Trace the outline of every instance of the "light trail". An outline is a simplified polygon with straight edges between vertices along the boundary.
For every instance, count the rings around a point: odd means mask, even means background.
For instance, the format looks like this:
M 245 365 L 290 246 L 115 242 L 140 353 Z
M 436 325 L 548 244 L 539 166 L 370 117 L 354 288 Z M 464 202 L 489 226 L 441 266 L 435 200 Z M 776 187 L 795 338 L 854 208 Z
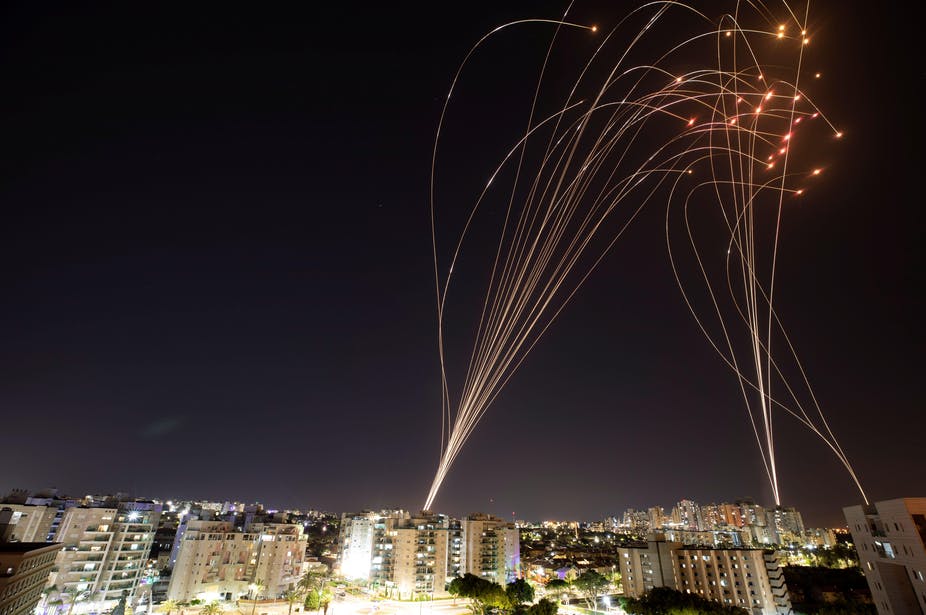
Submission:
M 566 21 L 569 8 L 561 20 L 528 19 L 505 24 L 484 36 L 470 49 L 454 76 L 438 125 L 432 156 L 430 199 L 442 399 L 441 445 L 438 466 L 423 508 L 430 509 L 448 472 L 482 418 L 536 344 L 645 206 L 665 206 L 667 249 L 675 280 L 699 328 L 726 365 L 734 372 L 775 501 L 781 504 L 773 414 L 784 411 L 819 437 L 843 465 L 864 497 L 861 484 L 825 417 L 805 371 L 773 305 L 782 219 L 795 198 L 805 192 L 804 182 L 821 174 L 818 166 L 794 172 L 792 150 L 807 141 L 802 135 L 820 126 L 838 139 L 841 135 L 799 87 L 808 39 L 808 7 L 800 17 L 785 3 L 786 22 L 773 20 L 773 12 L 764 2 L 732 1 L 732 10 L 713 20 L 687 3 L 668 0 L 645 3 L 608 32 L 581 68 L 567 95 L 551 105 L 544 78 L 565 29 L 595 33 L 599 28 Z M 532 99 L 526 129 L 492 171 L 467 214 L 444 267 L 437 237 L 436 174 L 439 146 L 453 92 L 470 58 L 489 37 L 513 25 L 548 24 L 554 31 Z M 446 360 L 445 318 L 451 281 L 481 207 L 510 174 L 505 209 L 465 375 L 452 390 Z M 721 213 L 722 225 L 701 241 L 694 226 L 710 219 L 710 209 Z M 660 40 L 652 34 L 671 18 L 672 31 L 685 33 Z M 674 227 L 684 227 L 683 249 L 674 248 Z M 701 282 L 701 302 L 695 297 L 688 273 Z M 538 120 L 538 108 L 559 109 Z M 788 353 L 772 354 L 773 342 Z

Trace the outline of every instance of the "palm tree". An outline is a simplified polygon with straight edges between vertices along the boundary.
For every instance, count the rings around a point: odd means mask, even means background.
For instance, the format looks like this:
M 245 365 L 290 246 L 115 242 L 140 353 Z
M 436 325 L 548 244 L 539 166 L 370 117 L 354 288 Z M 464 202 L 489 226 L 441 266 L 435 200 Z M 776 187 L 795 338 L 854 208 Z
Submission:
M 179 603 L 174 600 L 165 600 L 160 606 L 160 610 L 165 612 L 167 615 L 171 615 L 171 613 L 179 608 Z
M 253 598 L 251 615 L 255 615 L 257 599 L 261 590 L 265 587 L 260 581 L 256 581 L 249 586 L 253 591 Z
M 199 613 L 202 615 L 219 615 L 222 611 L 221 607 L 217 601 L 213 601 L 203 606 Z
M 301 592 L 294 590 L 289 590 L 283 595 L 284 599 L 288 604 L 288 615 L 292 615 L 292 610 L 294 605 L 298 603 L 302 600 L 302 596 Z

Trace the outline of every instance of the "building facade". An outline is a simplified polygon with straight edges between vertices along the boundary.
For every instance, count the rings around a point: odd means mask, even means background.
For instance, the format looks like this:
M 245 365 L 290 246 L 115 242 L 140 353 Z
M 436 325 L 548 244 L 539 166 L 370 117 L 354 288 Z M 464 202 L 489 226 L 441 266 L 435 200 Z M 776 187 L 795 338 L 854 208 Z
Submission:
M 926 519 L 926 498 L 905 498 L 883 501 L 868 505 L 845 507 L 844 512 L 875 606 L 881 615 L 905 615 L 926 613 Z
M 56 554 L 61 548 L 60 544 L 41 542 L 15 542 L 11 543 L 0 543 L 0 615 L 28 615 L 32 613 L 39 601 L 43 591 L 47 586 L 50 575 L 55 563 Z
M 779 562 L 774 552 L 759 549 L 690 547 L 677 542 L 668 542 L 659 537 L 637 546 L 618 548 L 620 568 L 625 596 L 637 598 L 657 587 L 666 587 L 692 594 L 729 606 L 745 608 L 755 615 L 785 615 L 791 612 L 791 604 Z
M 254 524 L 248 532 L 238 531 L 232 522 L 224 521 L 192 520 L 187 524 L 172 571 L 166 598 L 180 602 L 187 602 L 196 599 L 206 602 L 217 600 L 234 600 L 248 596 L 278 597 L 296 584 L 301 576 L 307 542 L 300 524 Z M 253 595 L 252 585 L 259 585 L 258 596 Z
M 52 583 L 62 590 L 68 589 L 88 595 L 89 608 L 103 609 L 113 605 L 126 593 L 131 600 L 135 595 L 149 556 L 160 511 L 160 504 L 128 501 L 111 508 L 96 508 L 74 507 L 66 511 L 56 537 L 62 548 L 57 556 L 55 566 L 57 570 L 52 576 Z

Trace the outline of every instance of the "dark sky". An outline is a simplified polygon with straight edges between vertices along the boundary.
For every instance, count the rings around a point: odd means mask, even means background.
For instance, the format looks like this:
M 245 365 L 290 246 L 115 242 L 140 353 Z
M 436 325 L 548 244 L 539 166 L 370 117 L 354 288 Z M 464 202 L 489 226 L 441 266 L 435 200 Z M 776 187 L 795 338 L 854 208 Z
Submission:
M 147 496 L 259 500 L 271 505 L 343 510 L 390 505 L 417 509 L 426 495 L 438 454 L 440 413 L 427 194 L 431 143 L 451 75 L 470 45 L 493 26 L 519 17 L 556 17 L 565 4 L 525 2 L 415 5 L 400 3 L 264 6 L 140 3 L 59 4 L 8 3 L 0 14 L 0 207 L 0 489 L 56 486 L 67 492 L 129 491 Z M 485 418 L 446 481 L 435 508 L 458 514 L 478 510 L 527 518 L 593 518 L 688 497 L 704 502 L 748 496 L 771 501 L 734 378 L 713 354 L 684 307 L 668 266 L 658 207 L 646 212 L 582 290 Z M 829 148 L 826 179 L 783 223 L 778 304 L 832 425 L 874 499 L 924 495 L 922 374 L 922 114 L 923 68 L 906 23 L 835 1 L 813 6 L 814 62 L 824 74 L 817 98 L 847 135 L 838 149 Z M 524 122 L 525 102 L 512 94 L 539 65 L 550 30 L 539 27 L 513 31 L 486 49 L 465 87 L 495 93 L 452 116 L 459 138 L 445 158 L 447 206 L 476 189 Z M 781 419 L 779 456 L 783 497 L 813 523 L 839 523 L 841 506 L 857 503 L 857 493 L 833 457 L 791 421 Z M 619 3 L 578 3 L 577 16 L 607 27 L 625 14 Z M 572 32 L 569 41 L 578 57 L 591 51 L 591 43 Z

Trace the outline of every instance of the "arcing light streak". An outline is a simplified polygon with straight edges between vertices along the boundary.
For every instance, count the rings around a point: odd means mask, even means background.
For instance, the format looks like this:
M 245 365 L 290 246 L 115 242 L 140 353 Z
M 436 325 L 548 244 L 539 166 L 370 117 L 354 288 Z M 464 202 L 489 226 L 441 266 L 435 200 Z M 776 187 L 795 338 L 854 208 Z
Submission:
M 635 217 L 651 201 L 666 204 L 666 238 L 675 279 L 700 329 L 736 376 L 776 503 L 780 503 L 773 412 L 779 409 L 797 418 L 833 451 L 861 490 L 860 483 L 825 419 L 806 374 L 773 307 L 781 217 L 792 196 L 804 194 L 796 180 L 813 174 L 791 172 L 791 152 L 802 121 L 823 117 L 798 86 L 804 53 L 807 12 L 801 20 L 784 4 L 794 36 L 785 27 L 767 19 L 771 12 L 764 4 L 740 3 L 715 23 L 687 4 L 668 0 L 644 4 L 606 35 L 581 71 L 568 94 L 552 114 L 536 119 L 549 59 L 562 27 L 595 31 L 595 27 L 554 20 L 523 20 L 498 27 L 472 47 L 455 75 L 440 118 L 432 157 L 431 214 L 442 396 L 441 458 L 424 507 L 430 508 L 447 473 L 482 417 L 536 344 Z M 534 94 L 526 131 L 494 169 L 467 216 L 442 277 L 436 218 L 436 160 L 451 95 L 469 58 L 489 36 L 511 25 L 540 22 L 556 26 Z M 452 395 L 445 356 L 445 316 L 451 281 L 466 239 L 495 180 L 508 172 L 513 177 L 465 377 Z M 696 242 L 691 208 L 703 213 L 713 201 L 720 209 L 726 257 L 721 288 L 711 274 L 712 256 Z M 710 308 L 702 311 L 688 286 L 672 240 L 673 203 L 684 203 L 682 216 L 697 277 L 703 281 Z M 696 29 L 656 55 L 640 49 L 654 44 L 651 34 L 669 16 L 695 22 Z M 772 356 L 772 339 L 786 342 L 788 367 Z M 790 65 L 779 56 L 795 54 L 791 75 L 778 75 L 772 66 Z M 672 65 L 706 57 L 711 59 L 680 74 Z M 760 26 L 744 26 L 743 6 Z M 780 383 L 787 396 L 772 396 L 772 382 Z M 767 232 L 769 208 L 774 212 L 774 233 Z M 767 66 L 758 60 L 763 53 L 774 57 Z M 656 59 L 635 63 L 637 54 Z M 800 387 L 788 380 L 799 373 Z

